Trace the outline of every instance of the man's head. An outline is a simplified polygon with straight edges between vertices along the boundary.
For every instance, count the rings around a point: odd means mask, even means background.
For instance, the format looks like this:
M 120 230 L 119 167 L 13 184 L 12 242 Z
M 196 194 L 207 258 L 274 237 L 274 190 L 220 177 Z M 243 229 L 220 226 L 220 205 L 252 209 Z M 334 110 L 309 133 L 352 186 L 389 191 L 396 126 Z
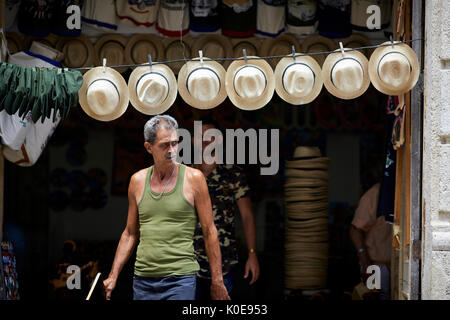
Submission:
M 157 115 L 150 119 L 144 126 L 144 146 L 149 153 L 152 154 L 155 164 L 163 164 L 169 162 L 175 162 L 178 151 L 178 132 L 177 134 L 178 125 L 177 121 L 172 117 L 167 115 Z
M 202 136 L 200 137 L 193 137 L 192 140 L 195 148 L 200 148 L 201 146 L 202 153 L 206 147 L 210 144 L 216 141 L 214 136 L 210 141 L 203 139 L 203 135 L 204 136 L 206 131 L 210 129 L 215 129 L 220 131 L 220 127 L 218 123 L 215 119 L 210 116 L 201 119 L 202 123 L 201 126 L 201 130 Z M 215 143 L 220 144 L 222 142 L 223 138 L 218 141 Z

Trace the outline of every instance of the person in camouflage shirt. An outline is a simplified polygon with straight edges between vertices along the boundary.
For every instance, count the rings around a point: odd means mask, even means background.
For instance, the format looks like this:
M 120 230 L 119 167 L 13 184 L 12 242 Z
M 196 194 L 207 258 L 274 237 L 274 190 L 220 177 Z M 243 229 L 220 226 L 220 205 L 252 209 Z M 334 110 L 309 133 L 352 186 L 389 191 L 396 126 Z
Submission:
M 241 215 L 242 224 L 249 252 L 245 268 L 245 273 L 244 277 L 247 278 L 250 271 L 252 274 L 250 285 L 254 283 L 259 277 L 259 265 L 255 250 L 256 242 L 256 236 L 254 216 L 249 195 L 250 190 L 244 173 L 241 167 L 233 165 L 209 164 L 203 163 L 195 167 L 201 170 L 205 176 L 212 204 L 214 220 L 218 233 L 222 259 L 222 268 L 224 283 L 230 296 L 235 283 L 235 267 L 238 262 L 238 257 L 234 230 L 235 226 L 234 222 L 237 206 Z M 198 222 L 194 237 L 194 245 L 197 258 L 200 266 L 200 270 L 197 274 L 197 290 L 196 299 L 201 300 L 209 300 L 210 296 L 209 292 L 211 277 L 209 264 L 206 253 L 202 230 Z M 218 127 L 212 118 L 202 121 L 202 137 L 206 130 Z M 198 149 L 201 142 L 202 152 L 211 141 L 194 142 Z

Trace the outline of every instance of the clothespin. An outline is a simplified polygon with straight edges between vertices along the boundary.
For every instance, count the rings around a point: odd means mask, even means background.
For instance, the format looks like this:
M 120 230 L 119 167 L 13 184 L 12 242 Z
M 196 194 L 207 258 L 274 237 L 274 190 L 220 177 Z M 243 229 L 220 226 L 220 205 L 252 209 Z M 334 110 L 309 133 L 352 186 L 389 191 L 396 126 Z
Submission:
M 203 64 L 203 51 L 201 50 L 199 50 L 199 53 L 200 63 Z
M 151 54 L 148 54 L 149 65 L 150 71 L 152 68 L 152 61 Z
M 392 48 L 394 48 L 394 43 L 392 35 L 391 34 L 389 38 L 392 45 Z
M 247 64 L 247 55 L 246 50 L 244 47 L 243 52 L 245 64 Z
M 107 59 L 105 58 L 103 58 L 103 73 L 107 72 L 106 71 L 106 67 Z
M 340 49 L 343 56 L 344 56 L 344 52 L 343 43 L 341 42 L 339 42 Z
M 293 60 L 295 61 L 296 60 L 295 47 L 296 46 L 292 45 L 292 52 Z

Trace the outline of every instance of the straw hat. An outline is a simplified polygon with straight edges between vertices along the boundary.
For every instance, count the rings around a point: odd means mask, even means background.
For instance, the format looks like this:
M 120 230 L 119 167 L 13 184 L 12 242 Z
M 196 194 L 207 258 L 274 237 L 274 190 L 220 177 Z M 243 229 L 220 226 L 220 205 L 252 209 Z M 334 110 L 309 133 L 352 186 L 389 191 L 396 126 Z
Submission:
M 165 38 L 162 40 L 165 47 L 165 56 L 166 60 L 171 60 L 190 59 L 192 56 L 192 51 L 191 51 L 193 40 L 190 36 L 186 36 L 182 38 L 182 42 L 180 42 L 180 39 L 172 38 Z M 177 75 L 184 64 L 184 62 L 177 62 L 175 63 L 171 63 L 168 65 L 173 71 Z
M 95 50 L 93 45 L 89 39 L 85 35 L 81 35 L 77 37 L 64 37 L 59 40 L 56 45 L 56 49 L 64 53 L 63 65 L 69 67 L 73 68 L 84 67 L 88 67 L 92 66 L 95 62 Z
M 96 64 L 101 66 L 103 58 L 106 58 L 109 65 L 122 65 L 126 64 L 124 52 L 128 40 L 124 36 L 117 34 L 108 34 L 103 36 L 95 43 L 94 47 L 96 55 Z M 128 69 L 126 68 L 121 68 L 116 70 L 121 73 L 122 73 Z
M 226 37 L 222 35 L 218 34 L 210 34 L 206 35 L 203 35 L 195 39 L 192 46 L 192 52 L 195 56 L 199 50 L 203 51 L 204 56 L 208 57 L 212 59 L 217 58 L 229 58 L 233 56 L 233 48 L 230 40 Z M 222 64 L 225 69 L 230 65 L 230 61 L 218 61 L 218 63 Z
M 292 57 L 287 57 L 280 60 L 275 69 L 275 89 L 277 93 L 282 99 L 291 104 L 298 105 L 306 104 L 314 100 L 318 96 L 321 91 L 323 84 L 320 66 L 318 64 L 313 58 L 306 56 L 302 56 L 295 59 Z
M 265 39 L 261 46 L 260 52 L 261 56 L 279 56 L 292 54 L 292 46 L 294 46 L 296 52 L 300 52 L 301 46 L 297 39 L 293 36 L 289 34 L 284 34 L 274 38 L 269 38 Z M 274 69 L 281 59 L 279 58 L 276 59 L 270 59 L 269 62 Z
M 285 161 L 285 163 L 287 168 L 308 169 L 318 169 L 327 170 L 329 166 L 330 160 L 330 158 L 322 157 L 321 158 L 317 158 L 305 160 L 301 160 Z
M 371 46 L 371 44 L 368 38 L 361 34 L 352 34 L 352 35 L 342 40 L 343 46 L 347 48 L 355 48 Z M 365 50 L 361 50 L 368 59 L 370 57 L 373 50 L 374 49 L 363 49 Z
M 306 146 L 298 146 L 294 151 L 293 158 L 296 159 L 306 158 L 315 157 L 320 157 L 321 155 L 320 149 L 318 147 Z
M 12 54 L 22 51 L 22 40 L 18 33 L 12 32 L 6 32 L 6 35 L 7 45 L 10 52 Z
M 163 113 L 171 107 L 177 96 L 177 84 L 175 76 L 172 71 L 168 66 L 162 64 L 158 64 L 151 67 L 147 66 L 136 67 L 131 74 L 128 83 L 130 101 L 134 108 L 140 112 L 147 115 L 153 115 Z
M 328 180 L 328 172 L 323 170 L 308 170 L 290 169 L 286 169 L 284 174 L 288 177 L 309 178 L 313 178 L 325 180 Z
M 299 219 L 303 219 L 319 217 L 328 217 L 328 210 L 314 211 L 302 211 L 290 209 L 288 210 L 287 208 L 287 213 L 288 217 L 296 218 Z
M 311 35 L 302 42 L 301 48 L 301 52 L 306 53 L 311 53 L 331 51 L 336 49 L 337 45 L 332 39 L 319 35 Z M 314 55 L 312 56 L 319 64 L 322 68 L 324 62 L 327 55 L 323 54 L 324 55 Z
M 23 40 L 23 48 L 27 50 L 31 48 L 33 41 L 37 41 L 44 44 L 45 45 L 52 48 L 55 48 L 57 43 L 59 39 L 56 35 L 52 33 L 45 37 L 41 37 L 29 35 L 26 35 Z
M 256 110 L 261 108 L 267 104 L 272 98 L 274 91 L 275 83 L 273 75 L 273 71 L 269 64 L 264 60 L 260 59 L 252 60 L 248 60 L 247 63 L 242 59 L 233 61 L 228 68 L 226 75 L 226 90 L 229 98 L 235 106 L 243 110 Z M 248 56 L 248 58 L 254 58 L 254 56 Z
M 127 84 L 119 72 L 107 67 L 103 71 L 103 67 L 97 67 L 88 71 L 83 77 L 83 84 L 79 91 L 79 101 L 82 108 L 90 117 L 102 121 L 110 121 L 119 118 L 127 109 L 129 101 L 129 96 Z
M 253 37 L 249 37 L 249 38 L 234 39 L 230 39 L 233 47 L 233 53 L 232 57 L 237 58 L 243 55 L 243 49 L 245 49 L 248 56 L 258 56 L 259 54 L 259 50 L 261 46 L 261 41 L 257 38 Z
M 360 52 L 357 51 L 341 52 L 339 48 L 335 53 L 329 54 L 324 63 L 322 70 L 322 75 L 325 86 L 330 93 L 335 96 L 342 99 L 353 99 L 359 97 L 366 91 L 370 84 L 370 79 L 368 73 L 368 59 Z
M 222 103 L 226 99 L 227 95 L 225 84 L 225 78 L 226 72 L 222 65 L 207 58 L 203 58 L 202 63 L 199 58 L 195 58 L 194 61 L 187 62 L 180 71 L 178 78 L 178 89 L 180 94 L 184 101 L 194 108 L 203 109 L 210 109 L 215 107 Z
M 417 81 L 420 73 L 420 69 L 418 59 L 414 51 L 407 44 L 398 44 L 393 46 L 385 46 L 377 48 L 373 53 L 369 62 L 369 73 L 370 79 L 375 88 L 381 92 L 388 95 L 398 95 L 407 92 L 413 88 Z M 386 42 L 382 44 L 388 44 L 391 42 Z
M 152 60 L 155 61 L 164 61 L 165 57 L 164 52 L 164 47 L 162 42 L 159 37 L 149 34 L 136 34 L 129 39 L 125 48 L 125 59 L 127 64 L 139 64 L 148 63 L 148 55 L 151 54 Z

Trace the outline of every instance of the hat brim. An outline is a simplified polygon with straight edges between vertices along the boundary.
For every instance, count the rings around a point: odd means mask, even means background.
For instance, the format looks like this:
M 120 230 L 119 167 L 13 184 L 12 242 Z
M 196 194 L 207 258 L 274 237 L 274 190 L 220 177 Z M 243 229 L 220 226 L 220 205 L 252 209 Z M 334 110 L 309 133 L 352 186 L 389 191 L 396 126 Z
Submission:
M 297 53 L 302 49 L 297 39 L 293 36 L 289 34 L 284 34 L 274 38 L 266 38 L 261 46 L 260 52 L 261 56 L 273 56 L 288 55 L 292 53 L 292 47 L 293 45 Z M 274 69 L 279 62 L 279 58 L 277 59 L 271 58 L 269 63 Z M 280 52 L 280 48 L 283 48 L 283 43 L 285 49 Z M 272 51 L 276 49 L 276 52 Z
M 417 82 L 420 74 L 419 62 L 416 54 L 412 48 L 406 44 L 399 44 L 392 46 L 383 46 L 376 49 L 372 54 L 370 58 L 368 67 L 370 80 L 375 88 L 382 93 L 389 95 L 399 95 L 411 90 Z M 398 52 L 404 55 L 409 61 L 411 68 L 410 77 L 401 88 L 393 88 L 382 81 L 379 76 L 378 71 L 378 67 L 379 63 L 384 56 L 391 52 Z M 382 45 L 390 44 L 390 42 L 386 42 Z
M 64 54 L 63 65 L 69 67 L 73 68 L 86 67 L 90 67 L 96 62 L 94 61 L 95 55 L 95 50 L 93 45 L 89 39 L 85 35 L 81 35 L 77 37 L 64 37 L 59 40 L 56 45 L 56 49 Z M 72 42 L 80 42 L 86 50 L 86 56 L 85 60 L 81 63 L 76 65 L 71 62 L 67 59 L 72 55 L 68 54 L 68 49 L 65 47 Z
M 148 54 L 152 54 L 152 61 L 163 61 L 165 58 L 164 46 L 160 38 L 154 35 L 148 34 L 136 34 L 129 39 L 125 48 L 125 59 L 128 65 L 148 63 Z M 138 59 L 134 56 L 134 52 L 138 49 L 135 48 L 136 44 L 141 41 L 150 42 L 154 48 L 154 52 L 145 52 L 145 57 L 144 61 L 137 61 Z
M 312 35 L 307 38 L 302 42 L 301 47 L 301 52 L 306 53 L 313 53 L 313 51 L 311 51 L 311 47 L 318 44 L 325 46 L 326 50 L 319 50 L 322 51 L 330 51 L 334 50 L 338 47 L 336 43 L 336 42 L 329 38 L 319 35 L 315 34 L 317 35 Z M 320 54 L 322 55 L 314 55 L 310 56 L 313 57 L 319 64 L 322 68 L 323 62 L 325 59 L 324 54 Z M 322 60 L 322 66 L 320 62 L 318 61 Z
M 280 60 L 275 69 L 275 89 L 278 95 L 285 101 L 291 104 L 296 105 L 301 105 L 309 103 L 315 99 L 320 93 L 322 89 L 323 83 L 321 69 L 319 65 L 316 60 L 309 56 L 299 56 L 294 61 L 293 57 L 287 57 Z M 302 97 L 297 97 L 290 94 L 286 91 L 283 82 L 283 78 L 286 68 L 293 64 L 297 63 L 307 65 L 312 71 L 314 75 L 314 84 L 311 92 L 306 95 Z
M 111 121 L 116 119 L 123 115 L 127 109 L 129 102 L 129 93 L 127 85 L 125 81 L 118 71 L 109 68 L 105 68 L 105 72 L 103 72 L 103 67 L 97 67 L 90 70 L 84 74 L 83 79 L 83 83 L 79 91 L 79 101 L 80 105 L 85 113 L 92 118 L 97 120 L 104 121 Z M 109 80 L 113 82 L 117 88 L 120 97 L 119 100 L 119 104 L 112 113 L 105 115 L 99 115 L 93 112 L 92 111 L 87 101 L 87 90 L 90 84 L 95 80 L 100 78 L 104 78 Z
M 266 87 L 264 91 L 261 96 L 254 100 L 250 101 L 248 99 L 240 97 L 236 91 L 234 85 L 234 77 L 238 69 L 246 64 L 244 60 L 245 59 L 233 61 L 228 68 L 226 74 L 225 83 L 227 94 L 233 104 L 238 108 L 244 110 L 255 110 L 259 109 L 263 107 L 272 99 L 274 92 L 275 86 L 275 82 L 272 68 L 266 61 L 261 59 L 249 60 L 247 62 L 248 65 L 253 65 L 261 69 L 265 76 L 267 82 Z M 257 58 L 254 56 L 249 56 L 246 58 Z
M 328 180 L 328 171 L 320 170 L 304 170 L 292 168 L 290 168 L 285 170 L 285 176 L 289 177 L 306 178 L 314 178 L 322 180 Z
M 257 38 L 253 37 L 248 37 L 250 38 L 232 39 L 231 40 L 233 52 L 233 57 L 236 58 L 240 57 L 244 54 L 243 53 L 242 49 L 246 49 L 247 56 L 248 55 L 253 56 L 257 56 L 261 55 L 259 53 L 261 45 L 261 40 Z
M 177 95 L 177 84 L 175 76 L 172 71 L 168 66 L 161 64 L 157 64 L 152 66 L 151 70 L 149 66 L 143 66 L 135 68 L 129 77 L 128 86 L 130 101 L 133 107 L 140 112 L 147 115 L 153 115 L 160 114 L 168 110 L 172 105 L 176 99 Z M 161 74 L 168 82 L 169 90 L 166 99 L 159 106 L 153 107 L 148 106 L 141 102 L 138 97 L 137 92 L 137 86 L 140 78 L 144 75 L 150 72 L 156 72 Z
M 95 60 L 97 65 L 102 65 L 102 59 L 107 58 L 108 65 L 124 65 L 126 62 L 124 53 L 128 40 L 127 38 L 121 35 L 117 34 L 108 34 L 103 36 L 95 43 L 94 48 L 96 56 Z M 105 45 L 111 42 L 118 44 L 121 48 L 120 54 L 122 55 L 122 59 L 115 61 L 110 59 L 102 54 L 102 50 Z M 122 73 L 128 69 L 126 68 L 121 68 L 116 70 L 121 73 Z
M 228 58 L 232 57 L 233 53 L 233 47 L 229 38 L 219 34 L 211 34 L 207 35 L 202 35 L 195 40 L 192 45 L 192 55 L 197 57 L 199 49 L 203 51 L 203 55 L 208 57 L 212 59 L 219 58 Z M 224 54 L 221 56 L 217 55 L 216 52 L 211 52 L 207 51 L 206 45 L 210 42 L 215 42 L 219 44 L 223 49 Z M 217 63 L 221 63 L 226 70 L 229 65 L 231 61 L 221 61 Z
M 352 35 L 342 40 L 343 46 L 349 48 L 369 47 L 371 44 L 369 40 L 364 35 L 360 34 L 352 34 Z M 368 48 L 363 51 L 366 57 L 369 58 L 371 55 L 373 49 Z
M 303 160 L 299 160 L 285 161 L 286 166 L 287 168 L 308 169 L 328 169 L 330 161 L 330 158 L 325 157 L 321 157 L 319 158 Z
M 368 61 L 364 54 L 360 52 L 356 51 L 347 51 L 342 54 L 339 49 L 333 53 L 329 54 L 325 60 L 324 64 L 322 68 L 322 76 L 326 89 L 333 95 L 339 98 L 347 100 L 356 98 L 362 95 L 368 88 L 370 84 L 370 80 L 368 72 Z M 349 92 L 345 92 L 341 90 L 334 85 L 332 81 L 332 70 L 336 63 L 344 58 L 352 58 L 359 62 L 363 70 L 363 80 L 362 85 L 360 89 Z
M 164 49 L 165 59 L 168 60 L 191 59 L 192 55 L 192 51 L 191 51 L 193 40 L 190 36 L 183 36 L 182 40 L 174 38 L 166 38 L 162 39 L 165 48 Z M 167 65 L 171 68 L 175 75 L 178 75 L 180 70 L 184 66 L 184 62 L 175 62 Z
M 314 146 L 297 146 L 294 151 L 294 153 L 293 157 L 296 158 L 316 157 L 320 157 L 321 155 L 320 149 L 318 147 Z
M 207 67 L 213 70 L 218 76 L 220 84 L 219 92 L 215 98 L 209 101 L 202 101 L 192 96 L 189 92 L 187 85 L 188 78 L 192 71 L 202 66 L 202 63 L 200 62 L 200 58 L 195 58 L 194 61 L 189 61 L 183 65 L 179 73 L 178 78 L 178 90 L 181 96 L 186 103 L 195 108 L 204 110 L 209 109 L 215 108 L 225 100 L 227 96 L 225 85 L 225 78 L 226 72 L 223 66 L 217 62 L 213 61 L 208 58 L 203 58 L 203 66 Z

